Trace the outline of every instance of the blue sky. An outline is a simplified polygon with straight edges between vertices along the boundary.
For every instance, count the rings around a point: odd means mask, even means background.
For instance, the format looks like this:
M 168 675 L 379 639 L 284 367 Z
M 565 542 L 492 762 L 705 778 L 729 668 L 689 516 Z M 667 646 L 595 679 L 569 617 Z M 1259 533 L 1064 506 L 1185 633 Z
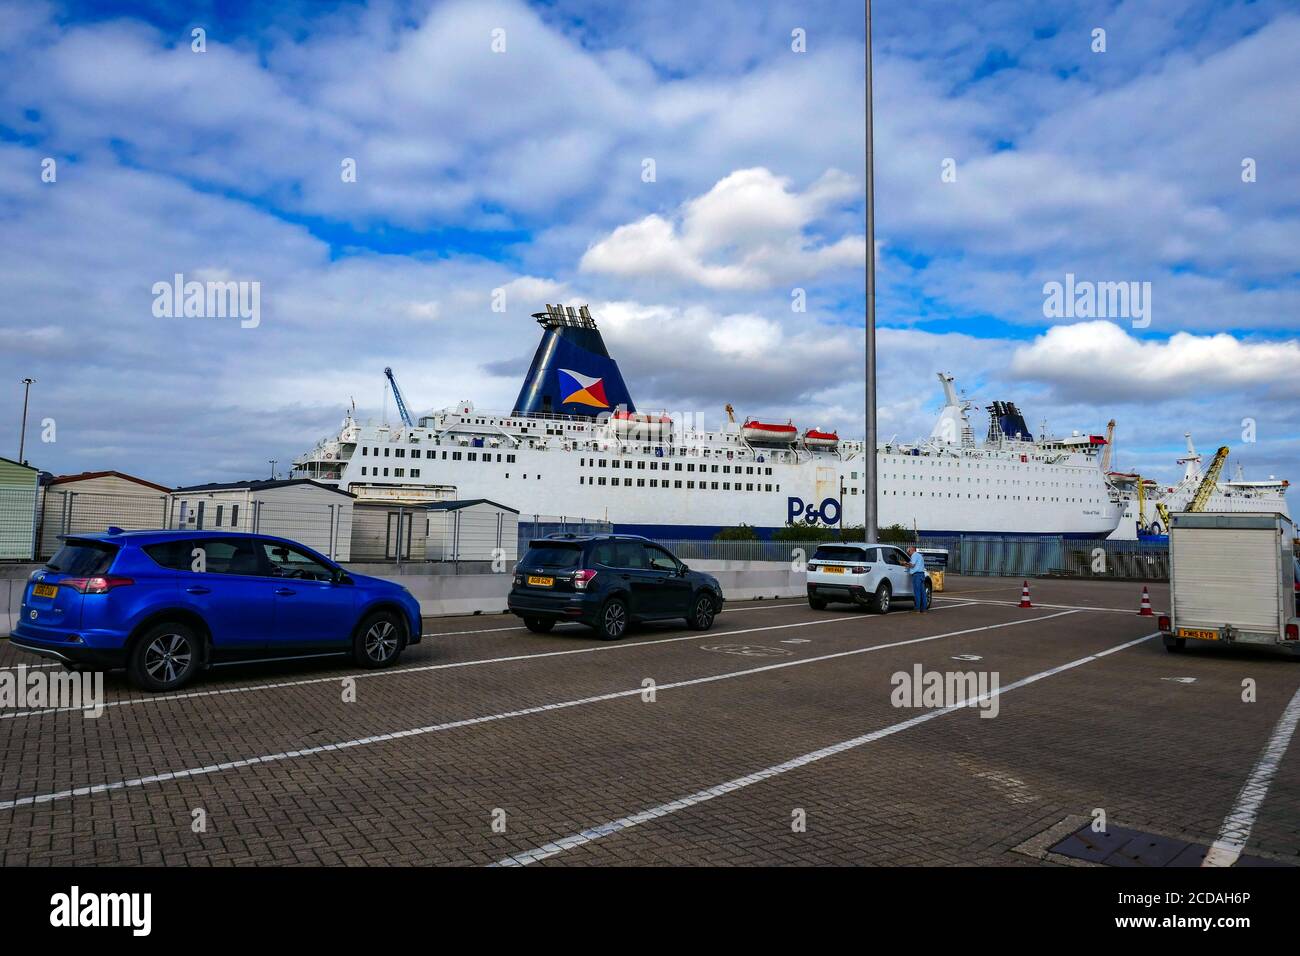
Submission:
M 384 366 L 393 365 L 410 402 L 423 410 L 470 398 L 483 408 L 509 409 L 536 338 L 529 314 L 551 301 L 590 302 L 638 403 L 718 422 L 727 401 L 743 412 L 861 435 L 864 226 L 861 3 L 257 3 L 0 2 L 0 454 L 15 454 L 22 376 L 35 376 L 31 420 L 54 419 L 58 440 L 28 447 L 32 463 L 57 473 L 118 468 L 165 484 L 246 477 L 293 456 L 333 429 L 352 398 L 365 416 L 380 414 Z M 1100 432 L 1114 416 L 1120 466 L 1171 477 L 1188 428 L 1204 451 L 1228 443 L 1249 477 L 1300 475 L 1300 319 L 1300 70 L 1300 16 L 1286 3 L 986 3 L 877 2 L 875 6 L 876 152 L 882 434 L 926 434 L 939 403 L 935 371 L 953 372 L 977 404 L 1012 398 L 1035 427 Z M 175 275 L 260 282 L 262 322 L 153 316 L 151 286 Z M 1123 317 L 1045 318 L 1043 287 L 1070 274 L 1088 282 L 1150 283 L 1150 325 Z M 206 30 L 206 50 L 192 50 L 193 29 Z M 57 179 L 42 181 L 44 160 L 55 160 Z M 506 312 L 490 308 L 504 288 Z

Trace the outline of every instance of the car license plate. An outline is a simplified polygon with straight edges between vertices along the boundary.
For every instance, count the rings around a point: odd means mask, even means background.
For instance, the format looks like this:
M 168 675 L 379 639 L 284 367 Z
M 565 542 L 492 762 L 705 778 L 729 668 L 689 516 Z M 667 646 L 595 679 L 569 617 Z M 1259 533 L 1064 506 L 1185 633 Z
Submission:
M 552 587 L 554 583 L 554 578 L 549 576 L 528 576 L 527 580 L 528 586 Z
M 37 597 L 48 598 L 53 598 L 57 595 L 58 585 L 41 584 L 36 584 L 33 589 L 33 595 Z
M 823 566 L 820 570 L 826 573 L 837 574 L 845 574 L 845 568 L 840 566 Z
M 1190 638 L 1208 640 L 1219 640 L 1220 636 L 1218 632 L 1213 630 L 1188 628 L 1179 628 L 1177 632 L 1178 637 Z

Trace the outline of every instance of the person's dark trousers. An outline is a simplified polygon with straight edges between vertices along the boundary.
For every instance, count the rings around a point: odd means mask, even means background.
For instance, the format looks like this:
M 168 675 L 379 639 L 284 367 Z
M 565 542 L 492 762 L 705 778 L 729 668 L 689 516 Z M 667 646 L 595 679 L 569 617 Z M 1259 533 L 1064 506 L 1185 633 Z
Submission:
M 913 572 L 911 576 L 913 588 L 914 600 L 915 609 L 923 612 L 928 610 L 925 600 L 925 574 Z

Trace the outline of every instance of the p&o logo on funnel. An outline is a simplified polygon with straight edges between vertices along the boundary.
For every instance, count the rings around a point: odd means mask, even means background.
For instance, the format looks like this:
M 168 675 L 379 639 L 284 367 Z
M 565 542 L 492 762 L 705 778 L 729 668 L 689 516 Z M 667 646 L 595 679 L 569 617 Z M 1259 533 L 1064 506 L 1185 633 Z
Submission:
M 569 369 L 558 369 L 562 404 L 580 404 L 602 409 L 611 408 L 606 397 L 602 378 L 587 376 Z

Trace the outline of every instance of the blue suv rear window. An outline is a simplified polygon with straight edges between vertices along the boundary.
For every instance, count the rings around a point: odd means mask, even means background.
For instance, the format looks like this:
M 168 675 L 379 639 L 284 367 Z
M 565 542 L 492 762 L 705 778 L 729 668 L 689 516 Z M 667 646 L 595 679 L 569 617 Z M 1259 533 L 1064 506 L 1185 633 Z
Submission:
M 100 574 L 107 570 L 118 550 L 118 546 L 100 542 L 83 540 L 66 542 L 46 564 L 47 569 L 63 573 L 81 576 Z

